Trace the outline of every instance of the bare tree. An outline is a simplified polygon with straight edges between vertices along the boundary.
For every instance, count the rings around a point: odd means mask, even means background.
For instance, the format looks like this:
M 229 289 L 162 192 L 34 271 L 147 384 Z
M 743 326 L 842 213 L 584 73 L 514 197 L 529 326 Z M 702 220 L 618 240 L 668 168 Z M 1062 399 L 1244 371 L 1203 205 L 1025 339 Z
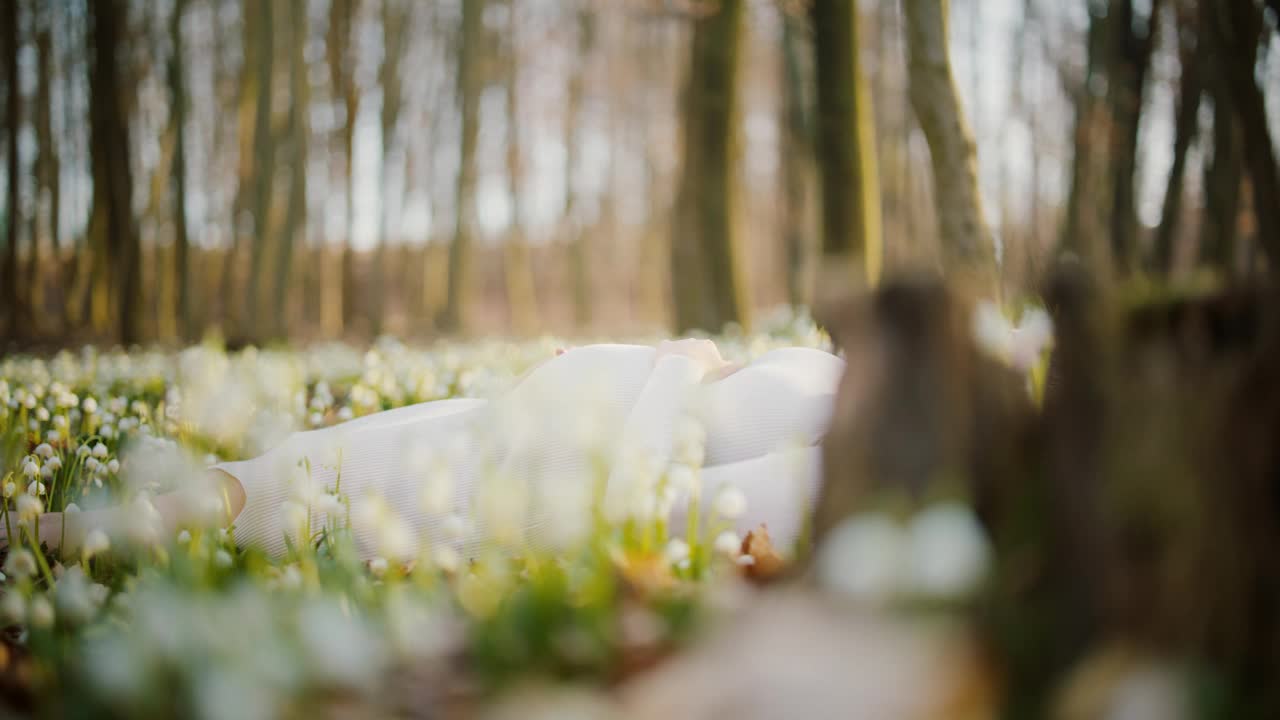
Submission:
M 45 280 L 47 266 L 41 234 L 45 236 L 52 257 L 57 258 L 57 244 L 60 231 L 60 166 L 57 143 L 52 129 L 54 68 L 53 63 L 53 31 L 54 27 L 53 8 L 48 6 L 39 9 L 36 37 L 37 63 L 36 133 L 38 150 L 36 165 L 38 188 L 37 198 L 44 197 L 48 200 L 47 224 L 43 231 L 32 235 L 29 278 L 31 283 L 30 304 L 35 311 L 33 318 L 37 324 L 42 324 L 45 304 Z M 37 201 L 36 206 L 37 217 L 44 203 Z
M 253 141 L 252 200 L 251 218 L 253 229 L 247 298 L 247 316 L 239 323 L 255 337 L 264 329 L 260 289 L 266 275 L 265 261 L 271 237 L 271 203 L 274 193 L 275 138 L 272 125 L 274 91 L 275 45 L 275 15 L 277 8 L 275 3 L 262 1 L 257 3 L 259 30 L 258 39 L 260 54 L 256 67 L 255 87 L 258 95 L 255 105 Z
M 569 239 L 569 252 L 574 318 L 577 327 L 586 327 L 591 321 L 589 258 L 589 236 L 583 230 L 576 215 L 578 200 L 577 190 L 574 180 L 578 160 L 580 119 L 583 94 L 585 68 L 591 60 L 595 42 L 595 16 L 588 3 L 584 3 L 576 12 L 577 56 L 568 79 L 565 132 L 566 157 L 565 172 L 565 202 L 562 217 L 563 227 L 572 235 Z
M 857 4 L 855 0 L 816 0 L 811 9 L 817 84 L 816 142 L 822 203 L 822 246 L 824 262 L 845 278 L 836 285 L 864 279 L 874 283 L 879 274 L 881 259 L 881 215 L 874 124 L 871 100 L 860 65 Z
M 948 0 L 904 0 L 911 104 L 929 145 L 932 160 L 934 187 L 941 241 L 948 272 L 957 275 L 963 283 L 972 284 L 978 292 L 993 294 L 996 289 L 993 243 L 986 221 L 977 179 L 976 152 L 974 140 L 960 103 L 950 63 L 947 30 Z
M 0 11 L 0 25 L 2 29 L 7 111 L 5 118 L 5 126 L 7 137 L 7 198 L 5 206 L 5 248 L 0 278 L 10 333 L 24 319 L 22 309 L 24 305 L 18 285 L 18 244 L 20 167 L 18 141 L 22 97 L 19 83 L 18 62 L 19 45 L 18 36 L 18 4 L 15 0 L 2 3 L 3 7 Z
M 471 215 L 473 210 L 476 180 L 475 150 L 478 136 L 479 102 L 483 85 L 481 47 L 484 40 L 482 19 L 485 0 L 471 0 L 462 4 L 457 81 L 457 89 L 461 111 L 460 159 L 456 182 L 454 238 L 449 250 L 446 302 L 438 322 L 443 330 L 455 332 L 461 330 L 465 323 L 465 305 L 469 299 L 470 285 Z
M 810 302 L 810 290 L 806 275 L 811 234 L 813 230 L 810 214 L 813 156 L 810 110 L 811 99 L 806 91 L 810 84 L 811 62 L 806 62 L 808 28 L 803 17 L 780 4 L 782 23 L 782 60 L 783 94 L 780 110 L 781 139 L 779 145 L 782 191 L 781 223 L 787 264 L 786 272 L 787 298 L 792 305 L 802 305 Z
M 90 111 L 94 186 L 94 231 L 102 238 L 94 244 L 104 253 L 103 263 L 111 273 L 101 272 L 95 280 L 95 293 L 98 297 L 99 312 L 106 312 L 104 298 L 114 295 L 119 340 L 125 344 L 139 342 L 140 302 L 139 273 L 140 251 L 132 210 L 133 179 L 129 159 L 128 117 L 125 111 L 120 52 L 122 28 L 126 8 L 122 0 L 102 0 L 91 5 L 94 51 L 94 60 L 90 65 L 91 107 Z
M 403 0 L 383 0 L 381 16 L 384 42 L 384 56 L 379 75 L 382 92 L 381 120 L 381 202 L 377 243 L 367 294 L 370 301 L 371 334 L 376 335 L 382 331 L 385 309 L 386 252 L 389 241 L 389 220 L 387 207 L 388 179 L 392 154 L 398 146 L 397 133 L 401 108 L 403 104 L 402 91 L 401 62 L 405 51 L 412 6 Z
M 175 136 L 172 171 L 173 181 L 170 205 L 174 230 L 174 261 L 173 276 L 176 287 L 176 311 L 178 336 L 188 341 L 195 336 L 195 327 L 192 315 L 192 289 L 187 218 L 186 137 L 186 123 L 188 104 L 184 66 L 184 46 L 182 36 L 182 25 L 187 0 L 175 0 L 170 19 L 169 32 L 171 45 L 168 72 L 170 105 Z
M 305 52 L 309 26 L 305 0 L 290 0 L 290 73 L 291 102 L 288 115 L 288 152 L 290 167 L 289 191 L 283 230 L 276 260 L 276 274 L 271 308 L 276 319 L 272 334 L 283 338 L 287 332 L 287 300 L 295 249 L 305 243 L 307 207 L 307 192 L 308 136 L 311 128 L 307 117 L 310 106 L 310 84 L 308 80 Z
M 1172 268 L 1176 228 L 1180 225 L 1183 205 L 1184 185 L 1188 151 L 1197 133 L 1203 86 L 1201 75 L 1201 58 L 1203 51 L 1198 45 L 1194 24 L 1194 6 L 1190 0 L 1177 0 L 1174 10 L 1178 37 L 1180 79 L 1178 88 L 1172 165 L 1167 182 L 1161 218 L 1153 245 L 1153 266 L 1159 273 L 1168 274 Z
M 512 208 L 504 259 L 504 274 L 506 279 L 507 301 L 513 328 L 516 332 L 527 335 L 534 333 L 539 323 L 536 292 L 529 250 L 525 237 L 523 195 L 523 149 L 521 143 L 519 104 L 519 69 L 521 65 L 521 56 L 519 4 L 516 0 L 508 0 L 508 18 L 505 77 L 506 125 L 506 167 Z
M 737 142 L 738 82 L 744 8 L 743 0 L 723 0 L 694 21 L 688 76 L 683 99 L 684 163 L 677 204 L 671 252 L 672 277 L 676 330 L 682 332 L 697 328 L 715 331 L 731 321 L 746 325 L 749 318 L 739 254 L 735 213 L 738 151 Z

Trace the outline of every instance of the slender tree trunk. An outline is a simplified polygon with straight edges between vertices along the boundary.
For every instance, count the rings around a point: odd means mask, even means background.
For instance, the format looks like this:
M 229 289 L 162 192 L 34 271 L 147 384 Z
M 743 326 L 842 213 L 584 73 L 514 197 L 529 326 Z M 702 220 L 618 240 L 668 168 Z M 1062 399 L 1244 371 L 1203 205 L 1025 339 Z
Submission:
M 590 325 L 592 316 L 589 267 L 589 237 L 576 216 L 578 196 L 574 180 L 578 159 L 580 114 L 584 89 L 584 69 L 591 60 L 595 41 L 595 16 L 587 3 L 577 11 L 577 61 L 570 70 L 567 95 L 565 136 L 566 152 L 565 181 L 565 203 L 562 218 L 563 226 L 569 234 L 569 251 L 574 319 L 577 328 L 584 328 Z
M 41 9 L 36 37 L 38 78 L 36 113 L 36 129 L 38 149 L 37 172 L 39 188 L 38 200 L 42 195 L 48 199 L 47 223 L 43 231 L 32 237 L 31 273 L 32 290 L 30 301 L 36 323 L 41 325 L 45 316 L 45 282 L 50 264 L 57 268 L 60 205 L 59 158 L 57 145 L 52 129 L 53 101 L 53 8 L 46 7 Z M 45 249 L 46 244 L 54 263 L 46 263 Z M 47 243 L 40 240 L 41 234 L 47 239 Z M 42 204 L 37 201 L 37 213 Z
M 1200 258 L 1203 263 L 1223 270 L 1225 277 L 1233 275 L 1236 254 L 1241 185 L 1243 172 L 1243 151 L 1239 127 L 1229 93 L 1222 87 L 1209 87 L 1208 93 L 1213 105 L 1213 129 L 1211 154 L 1206 161 L 1204 171 L 1205 204 L 1200 233 Z
M 688 80 L 683 97 L 684 163 L 677 203 L 671 258 L 676 330 L 681 333 L 694 329 L 716 331 L 729 322 L 750 324 L 736 228 L 738 140 L 737 136 L 738 86 L 744 7 L 742 0 L 722 0 L 714 10 L 694 21 Z
M 991 234 L 986 223 L 978 181 L 975 143 L 961 106 L 950 64 L 947 31 L 948 0 L 903 0 L 908 51 L 909 91 L 912 106 L 930 147 L 940 238 L 948 273 L 959 277 L 961 284 L 970 284 L 977 292 L 990 296 L 998 291 Z
M 461 110 L 460 163 L 456 181 L 454 237 L 448 253 L 448 270 L 445 306 L 439 319 L 440 328 L 448 332 L 458 332 L 466 327 L 466 307 L 470 293 L 471 216 L 473 211 L 476 180 L 475 152 L 478 136 L 479 102 L 483 85 L 482 70 L 483 16 L 485 0 L 471 0 L 462 4 L 457 81 L 457 89 Z
M 1105 277 L 1110 268 L 1108 246 L 1099 240 L 1103 230 L 1097 220 L 1103 215 L 1101 207 L 1109 194 L 1102 192 L 1098 169 L 1100 162 L 1093 149 L 1097 137 L 1102 134 L 1102 113 L 1094 88 L 1103 81 L 1106 29 L 1106 18 L 1091 4 L 1087 40 L 1087 57 L 1084 75 L 1070 87 L 1070 93 L 1074 98 L 1073 151 L 1069 190 L 1060 246 L 1063 251 L 1074 253 L 1083 259 L 1087 267 L 1098 277 Z
M 519 69 L 521 62 L 519 34 L 519 2 L 508 0 L 508 29 L 507 66 L 505 70 L 506 126 L 506 166 L 512 210 L 505 250 L 504 265 L 508 305 L 512 326 L 516 333 L 527 336 L 536 332 L 539 323 L 536 290 L 523 221 L 523 159 L 519 123 Z
M 377 244 L 367 292 L 372 335 L 376 336 L 383 331 L 386 300 L 389 290 L 386 286 L 387 268 L 386 252 L 390 241 L 387 202 L 391 156 L 397 145 L 396 136 L 402 99 L 401 59 L 405 48 L 411 5 L 393 0 L 382 0 L 382 20 L 385 43 L 385 55 L 380 71 L 380 82 L 382 89 L 381 126 L 381 197 Z
M 1203 89 L 1200 74 L 1200 56 L 1202 51 L 1196 46 L 1193 17 L 1188 17 L 1189 3 L 1184 0 L 1177 6 L 1179 37 L 1180 78 L 1176 112 L 1173 161 L 1166 188 L 1161 219 L 1157 229 L 1153 248 L 1154 270 L 1166 276 L 1172 271 L 1176 231 L 1181 222 L 1186 162 L 1188 151 L 1197 133 L 1199 111 Z
M 187 0 L 175 0 L 171 14 L 169 30 L 171 49 L 168 67 L 170 102 L 174 132 L 174 150 L 172 170 L 173 181 L 170 202 L 174 232 L 174 262 L 173 275 L 176 293 L 176 322 L 178 337 L 189 342 L 195 335 L 195 326 L 191 315 L 192 295 L 190 268 L 188 227 L 186 216 L 187 183 L 186 178 L 186 121 L 188 101 L 186 91 L 182 26 Z
M 277 254 L 271 304 L 274 320 L 271 333 L 278 338 L 285 338 L 288 333 L 288 294 L 293 267 L 293 257 L 296 247 L 305 246 L 305 232 L 307 212 L 307 141 L 309 133 L 308 111 L 310 106 L 310 88 L 304 51 L 308 36 L 309 26 L 305 0 L 290 0 L 290 72 L 291 102 L 289 113 L 290 180 L 285 220 Z
M 826 268 L 823 284 L 833 283 L 831 290 L 864 280 L 873 285 L 878 279 L 882 262 L 882 223 L 873 109 L 859 56 L 859 20 L 856 0 L 815 0 L 811 9 L 816 80 L 816 152 L 822 211 L 822 251 Z
M 274 188 L 275 140 L 272 124 L 275 47 L 275 2 L 262 1 L 258 3 L 260 35 L 260 56 L 257 68 L 256 88 L 259 96 L 255 103 L 252 211 L 253 237 L 247 297 L 247 313 L 243 327 L 254 337 L 259 337 L 265 328 L 264 308 L 260 300 L 260 290 L 267 273 L 265 261 L 271 238 L 271 208 Z
M 1207 25 L 1214 38 L 1224 70 L 1225 85 L 1238 119 L 1247 151 L 1244 158 L 1253 192 L 1253 206 L 1259 242 L 1272 268 L 1280 267 L 1280 170 L 1277 166 L 1274 145 L 1269 130 L 1265 97 L 1255 78 L 1258 44 L 1263 28 L 1262 15 L 1252 0 L 1223 0 L 1208 4 Z
M 1111 211 L 1110 230 L 1113 260 L 1122 276 L 1133 272 L 1136 258 L 1138 222 L 1136 211 L 1135 177 L 1137 166 L 1137 145 L 1144 94 L 1162 0 L 1152 0 L 1145 30 L 1140 29 L 1134 0 L 1120 0 L 1113 4 L 1109 25 L 1112 47 L 1112 58 L 1108 73 L 1108 102 L 1111 114 L 1110 158 L 1114 199 Z
M 781 180 L 783 185 L 781 221 L 786 258 L 786 283 L 788 300 L 794 307 L 810 303 L 811 288 L 807 275 L 813 226 L 809 212 L 812 180 L 813 152 L 810 124 L 809 98 L 805 91 L 810 85 L 810 68 L 804 59 L 807 30 L 804 18 L 782 8 L 782 54 L 784 86 L 780 123 L 782 127 L 780 149 Z
M 0 273 L 0 290 L 4 299 L 4 314 L 7 320 L 9 333 L 14 334 L 17 328 L 25 319 L 23 299 L 18 286 L 18 242 L 20 169 L 18 139 L 21 114 L 21 97 L 18 68 L 18 9 L 16 0 L 0 3 L 0 30 L 3 34 L 3 56 L 4 60 L 7 112 L 5 117 L 7 171 L 6 186 L 8 191 L 5 206 L 5 245 L 3 263 Z
M 341 159 L 341 173 L 346 190 L 346 218 L 337 288 L 330 288 L 331 301 L 337 304 L 337 317 L 330 317 L 330 333 L 339 334 L 351 324 L 355 317 L 356 291 L 354 280 L 354 251 L 353 247 L 355 194 L 353 182 L 353 155 L 355 127 L 359 108 L 359 91 L 354 78 L 355 57 L 352 47 L 355 34 L 359 0 L 331 0 L 327 46 L 332 96 L 333 102 L 342 102 L 343 120 L 338 137 L 338 154 Z
M 119 341 L 126 345 L 140 341 L 140 295 L 139 279 L 140 249 L 132 212 L 132 177 L 129 159 L 129 136 L 122 89 L 122 73 L 118 51 L 126 8 L 122 0 L 101 0 L 91 5 L 95 58 L 91 65 L 91 129 L 94 172 L 94 206 L 101 209 L 104 222 L 100 222 L 111 273 L 114 278 Z M 105 284 L 107 279 L 100 276 L 100 283 Z
M 266 29 L 261 27 L 262 7 L 268 0 L 243 0 L 242 60 L 236 116 L 238 153 L 237 158 L 237 185 L 231 208 L 232 214 L 229 224 L 232 240 L 224 261 L 221 284 L 224 332 L 234 333 L 240 331 L 243 304 L 242 291 L 239 280 L 246 234 L 243 228 L 243 218 L 250 212 L 255 196 L 256 169 L 255 140 L 257 124 L 257 104 L 262 94 L 258 87 L 262 63 L 267 62 L 261 52 L 264 42 L 258 38 Z

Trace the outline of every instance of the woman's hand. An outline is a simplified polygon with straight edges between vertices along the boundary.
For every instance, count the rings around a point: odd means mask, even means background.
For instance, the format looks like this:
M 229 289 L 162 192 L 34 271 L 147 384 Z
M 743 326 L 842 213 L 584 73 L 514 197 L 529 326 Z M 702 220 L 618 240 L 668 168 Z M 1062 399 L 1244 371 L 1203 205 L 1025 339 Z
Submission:
M 694 361 L 703 372 L 703 377 L 718 377 L 727 368 L 732 366 L 721 355 L 718 348 L 713 341 L 704 339 L 688 338 L 674 341 L 663 341 L 657 346 L 656 361 L 667 355 L 677 355 L 686 357 Z

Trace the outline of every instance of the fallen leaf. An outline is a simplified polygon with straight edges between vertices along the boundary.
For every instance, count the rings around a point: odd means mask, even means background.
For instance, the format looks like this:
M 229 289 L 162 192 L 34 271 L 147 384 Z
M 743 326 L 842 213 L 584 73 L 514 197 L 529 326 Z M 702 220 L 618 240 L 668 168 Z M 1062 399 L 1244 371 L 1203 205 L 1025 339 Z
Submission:
M 742 542 L 739 564 L 745 576 L 758 583 L 767 583 L 780 577 L 786 569 L 786 563 L 773 546 L 765 524 L 761 524 L 758 528 L 747 533 Z

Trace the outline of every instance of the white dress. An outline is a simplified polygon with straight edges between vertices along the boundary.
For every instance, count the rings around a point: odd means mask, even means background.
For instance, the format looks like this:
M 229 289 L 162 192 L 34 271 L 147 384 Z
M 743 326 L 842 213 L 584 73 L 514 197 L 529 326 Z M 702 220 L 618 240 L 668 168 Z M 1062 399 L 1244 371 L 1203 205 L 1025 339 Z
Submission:
M 682 528 L 692 492 L 700 493 L 704 512 L 723 488 L 736 487 L 747 498 L 746 510 L 731 522 L 742 532 L 765 522 L 779 547 L 794 541 L 821 479 L 818 444 L 825 434 L 844 362 L 832 354 L 806 347 L 773 350 L 725 379 L 704 384 L 697 364 L 683 356 L 665 355 L 655 363 L 655 348 L 635 345 L 593 345 L 576 348 L 544 363 L 496 400 L 454 399 L 429 402 L 367 416 L 326 429 L 298 433 L 259 458 L 216 466 L 242 482 L 247 502 L 234 524 L 235 538 L 279 558 L 301 518 L 309 518 L 313 530 L 324 526 L 335 507 L 323 494 L 336 491 L 349 500 L 351 527 L 361 555 L 410 555 L 426 547 L 450 546 L 462 557 L 474 556 L 493 544 L 553 547 L 572 542 L 590 525 L 592 503 L 603 491 L 615 512 L 668 512 L 673 530 Z M 691 466 L 696 482 L 666 490 L 665 499 L 646 509 L 636 487 L 652 499 L 660 495 L 637 476 L 668 477 L 677 465 Z

